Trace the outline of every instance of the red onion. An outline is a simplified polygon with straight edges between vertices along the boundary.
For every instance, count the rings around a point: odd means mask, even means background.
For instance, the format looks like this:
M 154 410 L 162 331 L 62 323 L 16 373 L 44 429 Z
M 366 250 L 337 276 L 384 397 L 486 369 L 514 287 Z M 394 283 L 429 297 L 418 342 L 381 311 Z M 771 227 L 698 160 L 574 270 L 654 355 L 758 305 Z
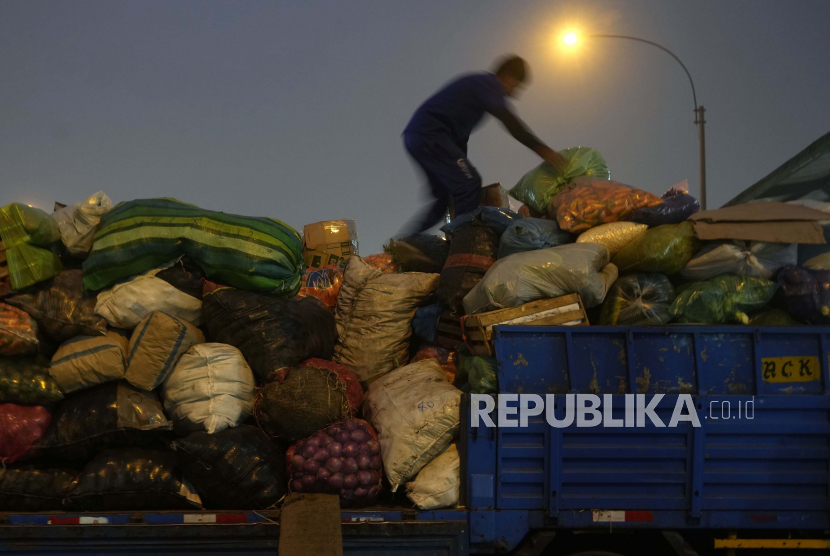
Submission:
M 307 444 L 303 444 L 302 453 L 303 457 L 308 459 L 313 457 L 317 450 L 315 446 L 305 443 Z
M 339 495 L 343 507 L 366 505 L 375 501 L 381 488 L 382 468 L 381 448 L 374 431 L 367 422 L 357 419 L 347 419 L 320 430 L 307 439 L 292 446 L 287 453 L 287 474 L 291 491 L 312 493 L 319 492 Z
M 356 457 L 360 453 L 358 444 L 350 441 L 343 445 L 343 455 L 346 457 Z
M 350 440 L 350 434 L 348 431 L 342 430 L 336 434 L 335 439 L 338 443 L 344 444 Z
M 307 474 L 316 475 L 317 471 L 320 467 L 320 462 L 313 460 L 306 460 L 303 469 Z
M 351 474 L 355 473 L 360 469 L 355 458 L 345 458 L 343 461 L 343 470 L 344 474 Z
M 369 487 L 372 483 L 372 475 L 370 471 L 359 471 L 356 476 L 359 484 L 364 487 Z
M 344 477 L 343 477 L 342 473 L 333 473 L 329 478 L 327 482 L 329 487 L 333 489 L 338 490 L 342 489 L 343 485 L 343 481 Z
M 339 472 L 343 467 L 343 459 L 339 457 L 331 457 L 326 463 L 325 465 L 328 470 L 333 473 Z
M 343 476 L 343 487 L 346 489 L 353 489 L 357 487 L 359 483 L 357 475 L 353 474 L 348 474 Z

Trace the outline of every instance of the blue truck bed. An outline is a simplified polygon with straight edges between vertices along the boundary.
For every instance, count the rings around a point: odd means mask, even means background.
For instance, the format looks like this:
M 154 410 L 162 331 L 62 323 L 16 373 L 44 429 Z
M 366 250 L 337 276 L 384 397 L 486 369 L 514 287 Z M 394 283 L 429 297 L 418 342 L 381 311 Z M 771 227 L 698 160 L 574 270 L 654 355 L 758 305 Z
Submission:
M 429 512 L 384 508 L 344 512 L 344 549 L 347 554 L 434 554 L 501 553 L 515 549 L 531 532 L 574 529 L 679 530 L 730 529 L 787 530 L 796 534 L 830 530 L 830 360 L 830 327 L 777 328 L 668 326 L 664 327 L 496 327 L 495 342 L 501 393 L 554 395 L 554 417 L 565 418 L 567 394 L 609 395 L 614 407 L 608 416 L 623 419 L 626 396 L 642 394 L 645 404 L 662 394 L 654 413 L 668 424 L 679 395 L 689 395 L 701 427 L 683 421 L 676 427 L 657 427 L 648 419 L 643 427 L 551 427 L 543 414 L 529 419 L 527 428 L 471 427 L 472 396 L 463 396 L 461 439 L 463 509 Z M 0 515 L 0 552 L 66 554 L 161 552 L 187 554 L 275 554 L 279 535 L 278 513 L 164 512 L 102 515 L 108 522 L 95 524 L 91 514 L 58 514 Z

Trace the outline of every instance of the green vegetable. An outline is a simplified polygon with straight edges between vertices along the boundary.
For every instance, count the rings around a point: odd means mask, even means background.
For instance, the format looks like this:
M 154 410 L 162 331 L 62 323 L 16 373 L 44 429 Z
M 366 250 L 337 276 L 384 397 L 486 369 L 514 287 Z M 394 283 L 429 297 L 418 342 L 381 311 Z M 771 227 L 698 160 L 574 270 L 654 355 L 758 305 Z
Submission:
M 700 243 L 695 234 L 691 223 L 687 221 L 678 224 L 668 224 L 649 229 L 643 235 L 624 246 L 613 259 L 612 263 L 618 267 L 620 274 L 635 272 L 658 272 L 668 275 L 674 274 L 683 268 L 692 257 Z
M 724 275 L 705 281 L 689 283 L 678 288 L 678 295 L 670 309 L 674 322 L 704 324 L 719 324 L 733 322 L 748 324 L 746 313 L 760 310 L 769 302 L 779 286 L 774 282 L 759 278 Z
M 584 147 L 572 147 L 558 152 L 569 161 L 563 173 L 544 162 L 525 174 L 511 190 L 510 195 L 541 213 L 547 213 L 548 207 L 553 196 L 566 184 L 576 177 L 586 176 L 604 180 L 610 179 L 610 172 L 602 156 L 596 149 Z
M 466 376 L 467 380 L 472 392 L 477 394 L 498 393 L 497 362 L 494 357 L 472 355 L 465 344 L 458 351 L 458 355 L 459 359 L 457 376 Z
M 62 399 L 63 395 L 54 379 L 49 374 L 48 362 L 43 359 L 28 357 L 1 357 L 0 362 L 0 402 L 7 402 L 27 404 L 43 404 L 57 401 Z

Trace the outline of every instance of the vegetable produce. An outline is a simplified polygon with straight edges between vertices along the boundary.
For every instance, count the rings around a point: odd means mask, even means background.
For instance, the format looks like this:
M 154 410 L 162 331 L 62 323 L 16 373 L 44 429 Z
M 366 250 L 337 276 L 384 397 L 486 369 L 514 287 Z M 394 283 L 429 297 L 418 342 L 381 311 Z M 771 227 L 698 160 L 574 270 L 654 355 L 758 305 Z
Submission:
M 570 188 L 561 190 L 551 201 L 549 209 L 550 215 L 556 218 L 561 228 L 574 233 L 584 231 L 601 224 L 625 220 L 631 212 L 640 208 L 658 205 L 663 201 L 650 193 L 613 181 L 593 181 L 582 183 L 575 183 Z
M 603 304 L 600 320 L 600 325 L 631 325 L 635 326 L 664 324 L 670 321 L 672 317 L 668 310 L 675 298 L 675 292 L 671 283 L 665 275 L 656 273 L 639 273 L 619 278 L 610 289 Z
M 613 222 L 611 223 L 603 224 L 584 232 L 580 234 L 576 241 L 578 243 L 596 243 L 605 246 L 608 250 L 611 258 L 621 249 L 629 243 L 643 235 L 648 229 L 647 225 L 628 222 Z
M 287 369 L 284 382 L 272 381 L 262 390 L 256 401 L 254 411 L 258 422 L 266 433 L 295 442 L 333 423 L 356 414 L 362 403 L 363 391 L 357 376 L 344 366 L 328 361 L 313 359 L 298 367 Z
M 383 466 L 378 435 L 369 423 L 360 419 L 346 419 L 318 431 L 308 438 L 290 447 L 286 452 L 287 474 L 290 480 L 289 487 L 291 492 L 325 493 L 340 495 L 341 506 L 350 507 L 364 506 L 374 502 L 380 490 Z
M 627 244 L 613 257 L 612 261 L 618 268 L 621 275 L 634 272 L 658 272 L 668 275 L 676 273 L 690 260 L 700 243 L 690 222 L 685 222 L 678 224 L 671 224 L 649 229 L 643 235 Z
M 733 322 L 748 324 L 749 320 L 747 313 L 760 310 L 767 305 L 778 288 L 778 284 L 761 278 L 724 275 L 706 281 L 689 283 L 678 288 L 678 295 L 669 310 L 675 322 L 703 324 L 717 324 Z
M 685 181 L 672 188 L 662 195 L 662 203 L 654 206 L 642 208 L 632 212 L 628 217 L 628 221 L 642 223 L 652 227 L 668 224 L 678 223 L 686 220 L 693 214 L 700 210 L 700 205 L 697 199 L 688 194 L 688 187 Z
M 0 402 L 11 402 L 25 404 L 45 404 L 60 400 L 64 397 L 56 382 L 49 374 L 49 362 L 41 357 L 0 357 Z
M 24 311 L 0 302 L 0 356 L 21 355 L 36 352 L 38 347 L 37 328 L 36 322 Z
M 811 324 L 830 324 L 830 271 L 803 268 L 799 267 L 788 267 L 779 272 L 778 281 L 782 288 L 788 313 L 798 319 Z
M 584 147 L 572 147 L 558 152 L 568 161 L 567 167 L 561 171 L 544 162 L 524 175 L 510 191 L 511 196 L 524 203 L 532 209 L 541 213 L 545 213 L 552 198 L 562 187 L 574 178 L 585 176 L 599 180 L 610 180 L 610 172 L 603 158 L 596 149 Z
M 12 463 L 29 451 L 34 443 L 41 437 L 48 426 L 51 419 L 50 413 L 43 406 L 26 406 L 11 404 L 0 404 L 0 460 L 4 463 Z

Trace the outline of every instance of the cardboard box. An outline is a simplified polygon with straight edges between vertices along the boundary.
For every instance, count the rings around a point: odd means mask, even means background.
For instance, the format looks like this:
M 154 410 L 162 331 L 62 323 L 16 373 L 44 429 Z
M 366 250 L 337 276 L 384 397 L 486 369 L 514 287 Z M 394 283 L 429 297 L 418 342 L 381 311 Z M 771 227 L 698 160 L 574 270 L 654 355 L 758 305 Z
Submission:
M 493 338 L 493 326 L 498 325 L 531 326 L 588 326 L 589 321 L 579 294 L 571 294 L 557 298 L 534 301 L 520 306 L 460 317 L 444 312 L 439 319 L 436 344 L 454 350 L 461 342 L 466 342 L 472 353 L 478 355 L 494 355 Z
M 329 220 L 306 225 L 303 230 L 303 258 L 307 267 L 313 269 L 320 268 L 339 263 L 353 256 L 358 254 L 358 242 L 355 224 L 353 220 Z
M 751 203 L 718 209 L 699 212 L 690 217 L 696 234 L 701 240 L 715 240 L 726 239 L 749 240 L 778 243 L 825 244 L 824 233 L 818 222 L 828 220 L 828 214 L 805 206 L 780 202 L 759 201 Z

